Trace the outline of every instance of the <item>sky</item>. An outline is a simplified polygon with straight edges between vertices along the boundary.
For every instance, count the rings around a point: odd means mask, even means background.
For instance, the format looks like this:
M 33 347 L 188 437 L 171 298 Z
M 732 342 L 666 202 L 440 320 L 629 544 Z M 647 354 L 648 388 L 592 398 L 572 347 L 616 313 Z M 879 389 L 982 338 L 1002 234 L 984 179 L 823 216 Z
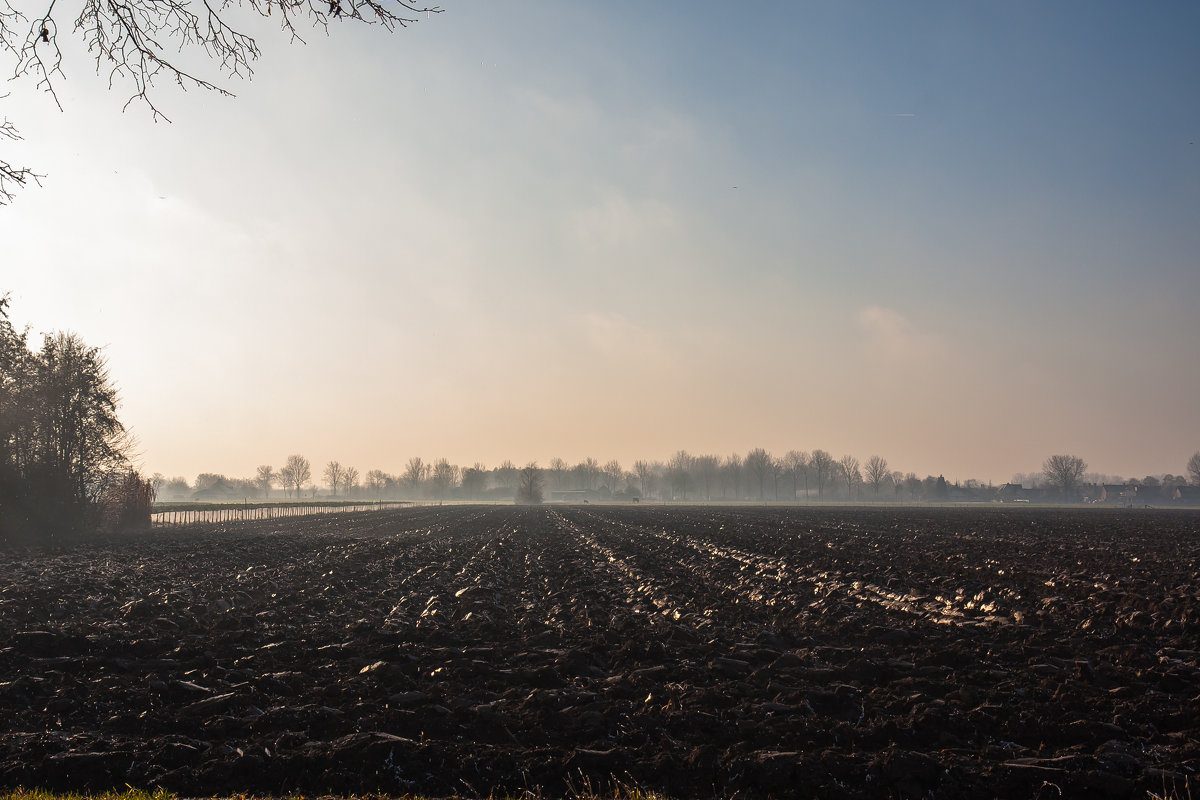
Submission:
M 67 77 L 56 84 L 63 111 L 30 81 L 9 82 L 0 110 L 25 136 L 0 153 L 47 176 L 0 210 L 0 291 L 11 293 L 12 319 L 38 333 L 66 329 L 103 348 L 145 471 L 192 478 L 201 471 L 243 477 L 290 454 L 398 473 L 410 456 L 474 463 L 665 459 L 681 448 L 695 454 L 799 450 L 886 457 L 894 470 L 1003 482 L 1060 452 L 1082 457 L 1093 471 L 1130 477 L 1182 471 L 1200 444 L 1200 6 L 1190 2 L 1039 2 L 567 3 L 452 0 L 399 32 L 337 23 L 296 45 L 271 26 L 248 22 L 264 50 L 251 81 L 222 77 L 213 63 L 195 66 L 237 96 L 159 85 L 153 98 L 172 122 L 157 121 L 120 81 L 110 90 L 78 38 L 64 41 Z

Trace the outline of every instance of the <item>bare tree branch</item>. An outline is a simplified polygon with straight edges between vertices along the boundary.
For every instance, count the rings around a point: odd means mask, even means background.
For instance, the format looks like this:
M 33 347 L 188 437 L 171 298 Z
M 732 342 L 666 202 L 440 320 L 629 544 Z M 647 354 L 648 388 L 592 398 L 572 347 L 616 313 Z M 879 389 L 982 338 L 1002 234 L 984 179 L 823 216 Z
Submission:
M 65 0 L 81 4 L 73 27 L 95 60 L 98 75 L 106 70 L 110 89 L 121 82 L 133 85 L 125 107 L 136 101 L 146 104 L 154 120 L 169 120 L 151 97 L 157 80 L 173 82 L 185 90 L 196 87 L 230 97 L 233 93 L 186 67 L 191 54 L 203 54 L 221 76 L 250 79 L 261 51 L 256 40 L 232 22 L 238 8 L 263 17 L 278 17 L 281 29 L 293 40 L 304 42 L 298 26 L 304 21 L 328 33 L 331 22 L 351 20 L 395 31 L 417 21 L 418 15 L 440 13 L 439 7 L 421 7 L 402 0 Z M 13 4 L 21 0 L 0 0 L 0 53 L 8 53 L 14 61 L 13 78 L 32 77 L 37 88 L 50 94 L 61 111 L 62 105 L 56 91 L 56 80 L 65 79 L 55 0 L 35 13 L 27 13 Z M 17 168 L 0 159 L 0 204 L 12 198 L 11 190 L 40 177 L 26 168 Z M 0 138 L 20 139 L 7 119 L 0 128 Z
M 8 204 L 13 198 L 13 190 L 22 187 L 29 181 L 40 184 L 41 175 L 34 173 L 29 167 L 18 167 L 11 164 L 4 159 L 0 159 L 0 205 Z M 4 118 L 0 125 L 0 139 L 6 139 L 16 141 L 22 138 L 16 129 L 8 119 Z M 4 99 L 8 95 L 2 95 L 0 99 Z
M 62 54 L 58 44 L 58 28 L 53 16 L 56 0 L 52 0 L 41 15 L 31 18 L 9 5 L 13 12 L 11 18 L 14 28 L 0 32 L 0 38 L 4 39 L 17 58 L 13 77 L 32 76 L 36 78 L 36 86 L 50 94 L 61 111 L 62 107 L 54 87 L 52 76 L 65 77 L 62 68 Z M 15 25 L 28 23 L 28 30 L 18 44 Z M 11 21 L 0 16 L 0 24 Z

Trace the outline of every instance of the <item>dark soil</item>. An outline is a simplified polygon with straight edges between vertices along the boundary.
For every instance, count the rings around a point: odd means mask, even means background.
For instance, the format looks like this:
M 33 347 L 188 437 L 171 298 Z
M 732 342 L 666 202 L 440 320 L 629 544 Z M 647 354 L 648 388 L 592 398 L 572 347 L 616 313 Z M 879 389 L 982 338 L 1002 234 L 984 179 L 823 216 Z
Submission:
M 1144 510 L 441 507 L 271 521 L 104 538 L 56 550 L 0 551 L 0 785 L 82 790 L 161 786 L 188 795 L 370 792 L 481 795 L 539 788 L 548 794 L 615 779 L 682 797 L 1124 797 L 1182 790 L 1200 766 L 1200 514 Z

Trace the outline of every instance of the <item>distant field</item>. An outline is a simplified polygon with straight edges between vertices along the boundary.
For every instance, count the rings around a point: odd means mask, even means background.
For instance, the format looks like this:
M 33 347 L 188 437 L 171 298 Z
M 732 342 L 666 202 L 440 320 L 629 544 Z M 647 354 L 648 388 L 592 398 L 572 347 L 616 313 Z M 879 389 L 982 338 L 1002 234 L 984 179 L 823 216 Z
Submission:
M 1049 783 L 1068 796 L 1124 797 L 1179 792 L 1200 766 L 1200 582 L 1200 514 L 1179 511 L 1009 508 L 563 507 L 445 506 L 204 526 L 98 539 L 65 551 L 6 554 L 0 569 L 0 785 L 75 790 L 161 786 L 182 795 L 363 793 L 497 796 L 537 787 L 548 796 L 618 780 L 673 796 L 1034 797 Z

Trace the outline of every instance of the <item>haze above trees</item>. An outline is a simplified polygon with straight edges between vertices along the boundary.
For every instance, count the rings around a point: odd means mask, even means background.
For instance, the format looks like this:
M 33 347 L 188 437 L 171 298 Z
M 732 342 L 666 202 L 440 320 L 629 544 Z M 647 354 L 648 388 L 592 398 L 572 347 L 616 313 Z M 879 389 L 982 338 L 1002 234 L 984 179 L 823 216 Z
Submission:
M 0 524 L 3 532 L 67 532 L 148 524 L 153 499 L 227 501 L 268 499 L 277 487 L 290 499 L 309 497 L 450 501 L 511 501 L 534 504 L 544 499 L 697 502 L 821 502 L 1017 500 L 1037 499 L 1053 502 L 1200 502 L 1200 450 L 1186 464 L 1187 476 L 1167 473 L 1132 481 L 1087 473 L 1087 463 L 1077 455 L 1049 455 L 1040 471 L 998 487 L 973 480 L 952 484 L 943 477 L 891 470 L 887 458 L 872 454 L 864 464 L 852 453 L 836 458 L 825 450 L 789 450 L 779 457 L 759 446 L 742 455 L 693 454 L 680 449 L 665 461 L 637 460 L 628 470 L 615 459 L 603 463 L 591 456 L 573 465 L 554 457 L 544 469 L 532 461 L 520 470 L 509 460 L 492 469 L 478 463 L 463 468 L 442 457 L 431 462 L 414 455 L 397 474 L 373 467 L 362 476 L 357 468 L 333 459 L 319 471 L 323 486 L 316 486 L 311 461 L 297 452 L 286 457 L 278 470 L 263 463 L 250 478 L 233 478 L 202 472 L 191 486 L 183 476 L 168 479 L 157 473 L 147 482 L 133 468 L 131 438 L 117 416 L 118 398 L 100 350 L 68 332 L 45 334 L 40 349 L 31 350 L 27 331 L 17 331 L 9 320 L 7 296 L 0 296 Z
M 850 453 L 837 459 L 825 450 L 790 450 L 777 457 L 764 448 L 753 448 L 744 455 L 693 455 L 681 449 L 665 460 L 637 460 L 627 470 L 615 459 L 602 464 L 592 456 L 573 464 L 555 457 L 543 468 L 533 461 L 520 469 L 508 460 L 491 469 L 479 463 L 463 468 L 442 457 L 431 462 L 415 455 L 397 474 L 370 468 L 360 480 L 358 469 L 333 460 L 322 467 L 320 484 L 314 480 L 307 458 L 291 454 L 279 471 L 260 465 L 255 478 L 233 479 L 206 473 L 198 476 L 193 487 L 181 476 L 168 480 L 156 473 L 154 483 L 164 500 L 218 500 L 342 498 L 364 500 L 540 502 L 538 498 L 563 501 L 772 502 L 934 502 L 1016 500 L 1051 502 L 1161 503 L 1176 500 L 1200 502 L 1190 489 L 1200 486 L 1200 473 L 1190 472 L 1191 480 L 1168 473 L 1133 480 L 1087 472 L 1087 463 L 1077 456 L 1053 455 L 1046 459 L 1041 471 L 1015 476 L 1011 483 L 996 485 L 972 479 L 952 482 L 937 476 L 891 470 L 887 458 L 872 454 L 863 465 Z M 1188 464 L 1200 469 L 1200 452 Z M 1188 498 L 1175 497 L 1183 488 L 1188 490 Z

